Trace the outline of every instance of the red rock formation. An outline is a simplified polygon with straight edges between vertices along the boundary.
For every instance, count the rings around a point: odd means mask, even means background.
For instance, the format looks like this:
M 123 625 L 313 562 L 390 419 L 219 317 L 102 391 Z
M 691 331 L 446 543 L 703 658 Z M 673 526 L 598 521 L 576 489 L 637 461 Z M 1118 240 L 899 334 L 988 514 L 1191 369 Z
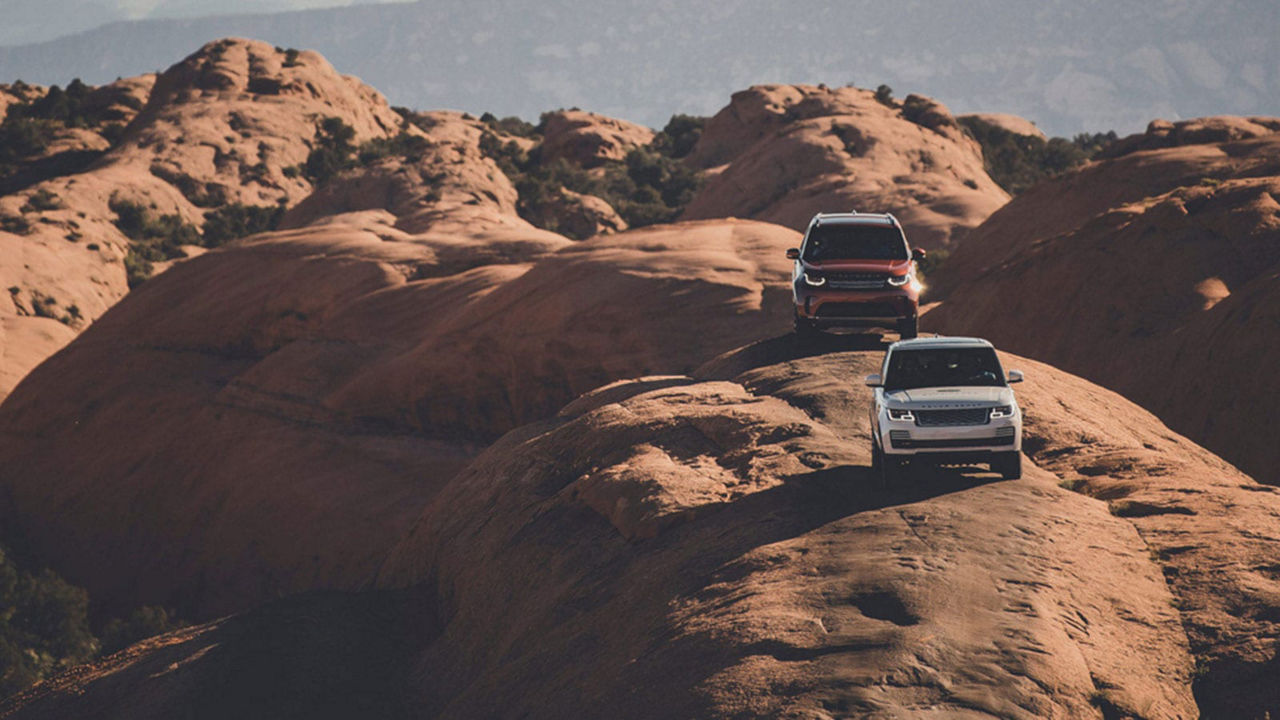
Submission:
M 248 674 L 217 670 L 235 661 L 314 668 L 271 684 L 271 706 L 294 710 L 317 694 L 391 702 L 406 715 L 451 718 L 516 715 L 543 718 L 589 715 L 602 707 L 622 718 L 968 713 L 1020 717 L 1131 717 L 1259 716 L 1280 706 L 1271 677 L 1278 632 L 1272 564 L 1280 539 L 1269 519 L 1280 511 L 1280 494 L 1251 480 L 1117 395 L 1039 363 L 1005 355 L 1004 362 L 1029 373 L 1019 392 L 1027 414 L 1027 477 L 1015 482 L 957 468 L 918 473 L 902 487 L 879 490 L 869 467 L 865 390 L 855 380 L 879 367 L 879 347 L 800 358 L 785 337 L 723 356 L 690 377 L 647 378 L 618 383 L 586 394 L 553 418 L 507 434 L 437 492 L 379 573 L 379 593 L 292 601 L 143 644 L 103 663 L 56 678 L 0 708 L 24 719 L 76 715 L 92 708 L 103 717 L 157 717 L 198 700 L 231 715 L 260 705 Z M 375 678 L 338 672 L 349 655 L 389 670 Z M 342 692 L 316 687 L 326 677 Z
M 24 344 L 21 350 L 0 349 L 9 360 L 0 381 L 20 377 L 33 366 L 11 363 L 38 361 L 65 341 L 68 334 L 56 330 L 59 340 L 41 341 L 51 333 L 33 305 L 37 297 L 56 301 L 47 313 L 80 330 L 127 293 L 124 259 L 130 243 L 114 224 L 113 199 L 139 203 L 154 215 L 175 214 L 196 226 L 203 225 L 204 206 L 225 202 L 273 206 L 279 202 L 296 202 L 311 192 L 310 184 L 301 177 L 287 177 L 284 168 L 306 161 L 320 118 L 337 117 L 354 129 L 356 142 L 400 133 L 404 122 L 375 91 L 339 74 L 317 54 L 304 51 L 293 61 L 267 44 L 244 40 L 219 40 L 208 45 L 159 76 L 122 81 L 93 91 L 88 101 L 127 110 L 146 98 L 147 105 L 130 123 L 121 140 L 87 170 L 42 181 L 0 199 L 0 216 L 19 218 L 26 231 L 11 222 L 0 228 L 0 286 L 18 289 L 0 302 L 6 333 L 0 340 Z M 70 130 L 62 134 L 52 150 L 82 149 L 105 150 L 108 143 L 94 132 Z M 37 193 L 53 200 L 47 203 L 31 203 Z M 8 381 L 0 387 L 0 398 L 13 387 Z
M 550 161 L 561 158 L 586 168 L 596 167 L 607 161 L 621 161 L 631 149 L 647 145 L 653 141 L 654 133 L 651 129 L 625 121 L 593 113 L 576 110 L 561 110 L 545 114 L 543 118 L 543 139 L 541 151 L 545 160 Z
M 201 616 L 245 607 L 266 598 L 314 587 L 357 587 L 433 491 L 494 437 L 520 424 L 547 416 L 577 394 L 614 379 L 655 372 L 687 372 L 708 356 L 788 325 L 786 248 L 796 243 L 792 230 L 748 221 L 695 223 L 630 232 L 577 244 L 527 226 L 469 236 L 398 231 L 390 213 L 374 210 L 329 218 L 330 222 L 259 236 L 182 263 L 139 288 L 65 350 L 32 373 L 0 408 L 0 465 L 25 469 L 3 478 L 7 518 L 66 576 L 90 588 L 95 598 L 126 607 L 141 602 L 177 604 Z M 365 462 L 381 466 L 371 475 L 360 469 Z
M 1032 188 L 994 215 L 951 257 L 932 285 L 943 304 L 925 316 L 924 326 L 956 334 L 980 334 L 1012 350 L 1040 358 L 1114 388 L 1158 414 L 1166 422 L 1266 482 L 1277 483 L 1280 448 L 1254 431 L 1280 422 L 1273 399 L 1280 394 L 1280 379 L 1267 360 L 1276 356 L 1276 276 L 1280 263 L 1280 154 L 1280 120 L 1211 118 L 1166 127 L 1156 122 L 1146 134 L 1123 140 L 1108 158 Z
M 765 85 L 734 94 L 730 105 L 711 118 L 688 161 L 711 172 L 712 178 L 685 211 L 684 218 L 739 216 L 764 220 L 803 230 L 816 212 L 856 210 L 895 213 L 903 223 L 912 242 L 927 248 L 941 247 L 959 239 L 1009 199 L 985 173 L 980 146 L 962 131 L 945 107 L 929 99 L 912 94 L 901 106 L 881 104 L 871 92 L 853 88 Z
M 975 121 L 1003 129 L 1014 134 L 1035 137 L 1043 140 L 1047 139 L 1045 133 L 1031 121 L 1025 118 L 1015 115 L 1003 113 L 975 113 L 958 116 L 957 120 L 968 120 Z

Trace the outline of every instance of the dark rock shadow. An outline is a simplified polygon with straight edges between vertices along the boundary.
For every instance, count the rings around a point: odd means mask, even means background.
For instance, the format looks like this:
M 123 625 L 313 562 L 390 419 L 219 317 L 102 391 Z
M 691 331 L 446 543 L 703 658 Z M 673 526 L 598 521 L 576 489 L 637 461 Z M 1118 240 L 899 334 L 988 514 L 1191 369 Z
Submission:
M 419 590 L 364 592 L 317 591 L 274 601 L 246 613 L 212 622 L 186 639 L 146 651 L 124 667 L 86 683 L 84 694 L 66 690 L 41 693 L 40 685 L 0 703 L 0 716 L 15 718 L 174 718 L 196 720 L 231 718 L 411 718 L 407 689 L 414 657 L 439 634 L 434 593 Z M 136 646 L 113 658 L 139 652 Z M 190 629 L 173 635 L 193 634 Z
M 898 338 L 873 331 L 854 333 L 825 333 L 809 338 L 803 338 L 792 333 L 756 342 L 723 354 L 703 364 L 692 373 L 692 377 L 701 380 L 729 380 L 755 368 L 832 353 L 857 351 L 864 352 L 883 352 Z

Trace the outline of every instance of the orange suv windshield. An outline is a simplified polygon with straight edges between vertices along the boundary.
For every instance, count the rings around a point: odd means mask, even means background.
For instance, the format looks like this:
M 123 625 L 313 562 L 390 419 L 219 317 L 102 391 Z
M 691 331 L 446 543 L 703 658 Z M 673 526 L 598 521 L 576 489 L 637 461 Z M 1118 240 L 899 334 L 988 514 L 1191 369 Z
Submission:
M 905 260 L 909 257 L 906 242 L 900 230 L 895 227 L 850 224 L 813 227 L 805 244 L 803 259 L 812 262 L 847 259 L 892 260 Z

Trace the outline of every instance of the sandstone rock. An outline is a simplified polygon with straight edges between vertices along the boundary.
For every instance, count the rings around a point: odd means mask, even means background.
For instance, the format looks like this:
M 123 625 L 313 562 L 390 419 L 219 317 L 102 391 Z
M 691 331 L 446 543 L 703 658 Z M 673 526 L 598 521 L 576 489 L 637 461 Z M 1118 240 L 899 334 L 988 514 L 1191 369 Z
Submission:
M 1043 131 L 1031 121 L 1019 116 L 1005 113 L 973 113 L 957 117 L 961 120 L 971 120 L 980 122 L 1003 129 L 1014 134 L 1035 137 L 1043 140 L 1048 139 Z
M 685 211 L 683 218 L 738 216 L 764 220 L 803 230 L 817 211 L 892 212 L 903 222 L 912 244 L 934 249 L 958 240 L 1009 199 L 985 173 L 980 147 L 961 130 L 944 106 L 913 94 L 901 108 L 879 104 L 870 91 L 848 88 L 765 85 L 734 94 L 730 105 L 709 120 L 688 161 L 702 168 L 728 167 L 716 171 Z
M 628 226 L 609 203 L 599 197 L 579 193 L 561 187 L 549 200 L 540 203 L 531 221 L 540 227 L 551 228 L 566 236 L 577 239 L 583 239 L 597 235 L 614 233 L 626 230 Z
M 541 147 L 544 159 L 548 161 L 562 158 L 585 168 L 596 167 L 607 161 L 621 161 L 631 149 L 647 145 L 653 141 L 654 132 L 648 128 L 625 121 L 593 113 L 574 110 L 561 110 L 545 114 L 543 120 L 543 141 Z
M 74 168 L 73 174 L 47 179 L 0 199 L 0 215 L 9 218 L 0 229 L 0 286 L 17 287 L 24 298 L 42 295 L 79 311 L 68 323 L 80 330 L 127 293 L 124 259 L 131 243 L 115 226 L 114 200 L 137 202 L 153 215 L 175 214 L 198 228 L 210 203 L 237 202 L 257 206 L 296 202 L 311 192 L 310 183 L 299 177 L 287 177 L 284 169 L 306 161 L 320 118 L 337 117 L 354 128 L 356 142 L 417 130 L 407 127 L 380 95 L 351 78 L 338 75 L 319 55 L 305 51 L 291 62 L 286 54 L 257 41 L 216 40 L 160 75 L 124 80 L 93 90 L 86 100 L 129 125 L 120 141 L 89 168 Z M 60 135 L 49 152 L 104 151 L 108 143 L 93 131 L 69 130 Z M 30 198 L 36 192 L 57 199 L 51 207 L 33 207 Z M 5 378 L 21 377 L 29 367 L 6 368 Z M 4 351 L 11 357 L 40 361 L 36 354 Z M 0 384 L 0 398 L 13 387 Z
M 75 715 L 92 708 L 102 717 L 161 717 L 200 699 L 228 715 L 259 707 L 252 674 L 220 670 L 235 661 L 311 668 L 271 684 L 272 698 L 298 697 L 284 712 L 323 692 L 315 678 L 329 678 L 350 698 L 377 698 L 409 716 L 470 717 L 517 714 L 534 718 L 581 716 L 603 706 L 622 718 L 940 714 L 1032 717 L 1134 717 L 1259 716 L 1280 706 L 1272 680 L 1280 601 L 1270 570 L 1280 537 L 1270 529 L 1280 512 L 1280 494 L 1254 482 L 1114 393 L 1039 363 L 1005 354 L 1004 364 L 1028 371 L 1018 394 L 1027 411 L 1027 477 L 1009 482 L 962 467 L 924 471 L 899 488 L 879 489 L 868 466 L 867 392 L 855 379 L 879 368 L 881 345 L 866 336 L 832 343 L 861 349 L 804 357 L 787 336 L 726 354 L 693 374 L 624 381 L 589 393 L 552 418 L 515 430 L 493 445 L 434 495 L 378 573 L 378 592 L 274 603 L 261 611 L 151 640 L 91 668 L 70 672 L 11 700 L 3 710 L 23 719 Z M 385 670 L 374 675 L 338 673 L 352 655 Z
M 258 236 L 181 263 L 130 294 L 71 346 L 35 370 L 0 408 L 0 465 L 26 470 L 4 478 L 4 518 L 63 573 L 104 602 L 126 608 L 143 602 L 178 606 L 200 618 L 246 608 L 265 598 L 315 588 L 358 587 L 429 496 L 492 439 L 518 425 L 547 416 L 578 394 L 616 379 L 657 372 L 688 372 L 706 357 L 744 343 L 760 331 L 779 332 L 789 323 L 786 248 L 795 243 L 794 232 L 764 223 L 721 221 L 652 228 L 578 243 L 523 225 L 465 235 L 405 233 L 390 212 L 372 210 L 331 217 L 330 222 Z M 367 461 L 381 468 L 370 475 L 359 469 Z M 127 518 L 128 532 L 117 533 L 119 518 Z
M 1256 117 L 1214 116 L 1171 123 L 1163 120 L 1152 120 L 1145 132 L 1124 138 L 1106 148 L 1099 154 L 1099 158 L 1113 158 L 1135 152 L 1191 145 L 1216 144 L 1258 138 L 1280 132 L 1280 118 L 1266 117 Z

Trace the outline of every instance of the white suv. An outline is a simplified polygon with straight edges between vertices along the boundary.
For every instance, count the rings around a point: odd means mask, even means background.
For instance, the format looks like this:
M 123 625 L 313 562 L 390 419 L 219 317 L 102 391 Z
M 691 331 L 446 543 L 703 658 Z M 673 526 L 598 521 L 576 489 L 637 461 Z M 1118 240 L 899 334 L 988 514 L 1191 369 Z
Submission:
M 873 465 L 888 484 L 910 459 L 946 464 L 989 463 L 992 471 L 1010 480 L 1021 476 L 1022 416 L 1009 384 L 1022 381 L 1022 373 L 1013 369 L 1005 375 L 992 344 L 977 338 L 941 337 L 906 340 L 893 343 L 887 350 L 881 373 L 867 376 L 866 384 L 875 389 L 871 415 Z

